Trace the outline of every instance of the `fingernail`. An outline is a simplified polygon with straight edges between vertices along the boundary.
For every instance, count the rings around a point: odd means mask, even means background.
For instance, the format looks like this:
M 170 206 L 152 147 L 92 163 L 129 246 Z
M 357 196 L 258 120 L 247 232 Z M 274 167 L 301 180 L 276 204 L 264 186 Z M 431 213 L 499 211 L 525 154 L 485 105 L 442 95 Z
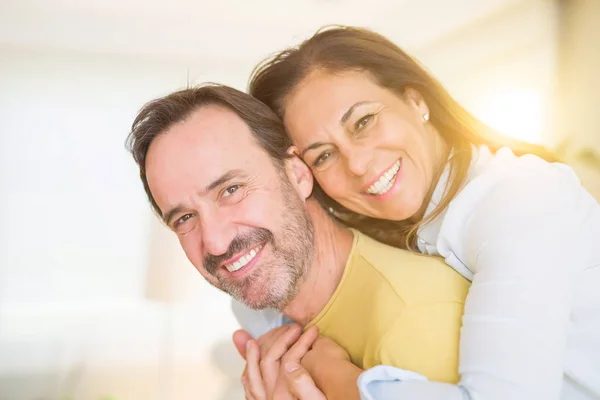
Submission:
M 299 368 L 299 364 L 298 364 L 294 362 L 288 362 L 286 363 L 285 363 L 284 367 L 286 371 L 286 372 L 290 373 L 295 371 Z
M 246 351 L 249 351 L 251 347 L 251 340 L 248 340 L 246 344 Z

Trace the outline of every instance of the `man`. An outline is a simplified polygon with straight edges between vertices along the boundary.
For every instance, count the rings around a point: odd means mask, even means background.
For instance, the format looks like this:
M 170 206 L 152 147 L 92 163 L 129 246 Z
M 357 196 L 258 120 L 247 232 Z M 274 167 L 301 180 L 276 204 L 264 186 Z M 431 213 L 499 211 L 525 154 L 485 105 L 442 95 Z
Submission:
M 139 167 L 144 188 L 155 211 L 177 235 L 189 260 L 211 284 L 253 309 L 275 308 L 303 327 L 315 325 L 323 335 L 338 343 L 357 367 L 365 368 L 384 363 L 416 371 L 432 379 L 451 382 L 458 381 L 457 365 L 460 318 L 469 283 L 437 258 L 417 255 L 381 244 L 336 222 L 312 199 L 313 178 L 308 167 L 292 153 L 281 123 L 269 108 L 250 96 L 231 88 L 214 85 L 180 91 L 148 103 L 134 121 L 129 139 L 129 147 Z M 304 334 L 300 353 L 306 353 L 316 335 Z M 263 376 L 271 393 L 278 384 L 276 380 Z M 357 388 L 348 388 L 349 398 L 358 396 Z

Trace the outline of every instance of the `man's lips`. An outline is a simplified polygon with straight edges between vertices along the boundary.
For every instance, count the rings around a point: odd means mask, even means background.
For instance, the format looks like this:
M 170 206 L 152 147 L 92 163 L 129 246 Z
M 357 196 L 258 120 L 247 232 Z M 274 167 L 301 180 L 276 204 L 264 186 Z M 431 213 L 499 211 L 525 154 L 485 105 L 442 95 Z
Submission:
M 220 265 L 232 274 L 242 269 L 244 269 L 255 261 L 261 252 L 264 247 L 265 242 L 257 245 L 252 248 L 246 250 L 227 260 Z

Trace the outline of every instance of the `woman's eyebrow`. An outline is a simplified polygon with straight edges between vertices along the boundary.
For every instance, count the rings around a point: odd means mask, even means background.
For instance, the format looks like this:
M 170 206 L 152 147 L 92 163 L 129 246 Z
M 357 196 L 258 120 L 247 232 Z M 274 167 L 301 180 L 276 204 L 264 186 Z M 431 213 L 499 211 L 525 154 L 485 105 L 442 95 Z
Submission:
M 328 143 L 322 142 L 315 142 L 310 145 L 300 153 L 300 158 L 304 158 L 304 155 L 309 151 L 325 145 Z
M 360 101 L 351 106 L 341 118 L 340 121 L 340 125 L 344 125 L 351 116 L 355 109 L 363 105 L 372 103 L 374 102 L 364 101 Z

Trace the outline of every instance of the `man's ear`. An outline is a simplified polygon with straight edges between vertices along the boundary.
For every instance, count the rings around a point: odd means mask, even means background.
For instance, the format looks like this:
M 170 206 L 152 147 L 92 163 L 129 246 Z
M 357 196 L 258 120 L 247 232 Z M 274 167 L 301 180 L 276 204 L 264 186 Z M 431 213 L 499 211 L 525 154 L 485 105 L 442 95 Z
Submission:
M 286 171 L 290 180 L 303 200 L 306 200 L 311 195 L 313 188 L 313 176 L 310 169 L 299 156 L 298 150 L 295 146 L 291 146 L 287 151 L 288 158 L 285 161 L 285 165 Z

